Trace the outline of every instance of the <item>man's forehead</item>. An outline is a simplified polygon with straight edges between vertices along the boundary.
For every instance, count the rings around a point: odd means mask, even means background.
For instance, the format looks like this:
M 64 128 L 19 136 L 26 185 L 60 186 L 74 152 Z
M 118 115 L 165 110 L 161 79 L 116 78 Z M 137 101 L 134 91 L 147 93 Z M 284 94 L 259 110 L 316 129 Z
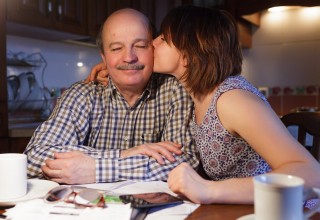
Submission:
M 152 41 L 152 37 L 148 31 L 149 30 L 145 27 L 140 26 L 127 26 L 118 25 L 114 26 L 109 28 L 111 29 L 106 29 L 104 36 L 105 36 L 105 42 L 108 44 L 116 42 L 121 43 L 131 43 L 142 42 L 146 42 L 150 43 Z
M 104 40 L 106 43 L 117 42 L 129 42 L 133 43 L 139 41 L 149 42 L 152 41 L 152 37 L 150 35 L 147 31 L 148 30 L 142 30 L 131 28 L 125 29 L 127 28 L 118 28 L 108 31 L 110 32 L 106 31 L 107 32 L 103 35 L 105 36 Z

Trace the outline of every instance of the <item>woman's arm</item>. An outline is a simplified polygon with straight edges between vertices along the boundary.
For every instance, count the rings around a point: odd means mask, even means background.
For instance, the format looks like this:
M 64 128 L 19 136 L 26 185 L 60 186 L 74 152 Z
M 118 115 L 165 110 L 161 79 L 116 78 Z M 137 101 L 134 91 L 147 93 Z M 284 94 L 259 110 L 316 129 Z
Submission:
M 224 127 L 234 135 L 239 136 L 246 140 L 249 144 L 272 168 L 272 173 L 284 173 L 298 176 L 304 179 L 306 187 L 320 187 L 320 165 L 305 148 L 294 139 L 271 108 L 264 103 L 259 97 L 249 92 L 242 90 L 233 90 L 223 94 L 218 100 L 217 109 L 219 118 Z M 203 204 L 218 203 L 253 203 L 253 182 L 252 177 L 244 178 L 234 178 L 221 181 L 210 181 L 202 179 L 198 174 L 185 164 L 181 164 L 170 173 L 168 181 L 169 187 L 176 193 L 185 195 L 194 202 Z
M 247 141 L 252 148 L 263 158 L 264 158 L 271 167 L 274 173 L 285 173 L 299 176 L 305 180 L 307 187 L 320 187 L 320 180 L 318 177 L 320 173 L 320 165 L 305 148 L 296 140 L 292 136 L 272 109 L 268 106 L 257 96 L 249 92 L 242 90 L 232 90 L 221 96 L 218 102 L 218 114 L 222 123 L 229 132 L 240 136 Z

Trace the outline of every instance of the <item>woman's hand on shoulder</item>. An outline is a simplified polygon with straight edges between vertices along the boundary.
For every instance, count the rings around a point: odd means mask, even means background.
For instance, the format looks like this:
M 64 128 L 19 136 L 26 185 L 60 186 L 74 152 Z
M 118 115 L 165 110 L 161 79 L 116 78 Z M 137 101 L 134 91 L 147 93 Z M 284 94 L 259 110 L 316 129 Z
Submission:
M 91 70 L 90 74 L 87 77 L 85 81 L 85 82 L 90 83 L 88 82 L 93 82 L 97 81 L 97 82 L 101 83 L 106 86 L 107 84 L 108 86 L 108 71 L 106 65 L 102 62 L 97 64 L 91 69 Z

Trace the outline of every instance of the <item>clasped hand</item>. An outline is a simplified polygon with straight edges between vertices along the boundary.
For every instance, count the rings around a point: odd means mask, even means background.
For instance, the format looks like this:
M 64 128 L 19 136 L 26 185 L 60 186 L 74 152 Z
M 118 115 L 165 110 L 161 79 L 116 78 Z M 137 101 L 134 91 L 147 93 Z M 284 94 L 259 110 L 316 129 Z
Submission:
M 95 159 L 92 157 L 82 152 L 78 151 L 71 151 L 73 152 L 54 153 L 54 159 L 49 159 L 45 160 L 45 165 L 42 166 L 43 173 L 46 178 L 59 183 L 73 184 L 77 184 L 94 183 L 95 181 Z
M 95 171 L 96 171 L 95 162 L 94 158 L 82 152 L 78 151 L 71 151 L 73 152 L 54 153 L 54 159 L 49 159 L 45 160 L 45 165 L 42 166 L 43 175 L 48 179 L 59 183 L 72 184 L 81 184 L 92 183 L 96 182 Z M 153 143 L 146 143 L 142 145 L 131 148 L 127 150 L 121 151 L 120 157 L 124 158 L 136 155 L 145 155 L 153 158 L 160 164 L 165 164 L 164 157 L 171 162 L 175 161 L 173 154 L 179 155 L 182 154 L 181 145 L 168 141 L 163 142 Z
M 121 152 L 120 157 L 123 158 L 136 155 L 145 155 L 154 158 L 158 163 L 162 165 L 166 163 L 165 162 L 163 158 L 164 157 L 171 162 L 175 161 L 173 154 L 178 155 L 182 154 L 181 147 L 183 147 L 179 144 L 167 141 L 163 141 L 165 142 L 151 143 L 147 143 L 122 151 Z

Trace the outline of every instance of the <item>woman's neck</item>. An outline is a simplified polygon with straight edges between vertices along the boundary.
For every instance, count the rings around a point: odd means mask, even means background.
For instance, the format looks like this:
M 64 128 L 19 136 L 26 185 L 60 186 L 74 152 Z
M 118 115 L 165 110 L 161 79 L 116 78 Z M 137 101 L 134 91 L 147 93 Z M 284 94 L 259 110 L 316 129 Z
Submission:
M 196 122 L 197 124 L 201 124 L 206 113 L 207 112 L 212 100 L 214 94 L 216 90 L 216 87 L 213 91 L 204 96 L 199 97 L 195 97 L 194 94 L 191 94 L 191 98 L 193 99 L 194 105 L 194 110 L 196 118 Z
M 201 124 L 206 113 L 212 100 L 213 96 L 216 91 L 218 87 L 217 85 L 212 91 L 205 95 L 201 96 L 195 96 L 195 94 L 191 92 L 190 93 L 190 88 L 187 87 L 185 82 L 180 77 L 179 81 L 183 86 L 191 97 L 194 103 L 194 110 L 196 118 L 196 122 L 197 124 Z

